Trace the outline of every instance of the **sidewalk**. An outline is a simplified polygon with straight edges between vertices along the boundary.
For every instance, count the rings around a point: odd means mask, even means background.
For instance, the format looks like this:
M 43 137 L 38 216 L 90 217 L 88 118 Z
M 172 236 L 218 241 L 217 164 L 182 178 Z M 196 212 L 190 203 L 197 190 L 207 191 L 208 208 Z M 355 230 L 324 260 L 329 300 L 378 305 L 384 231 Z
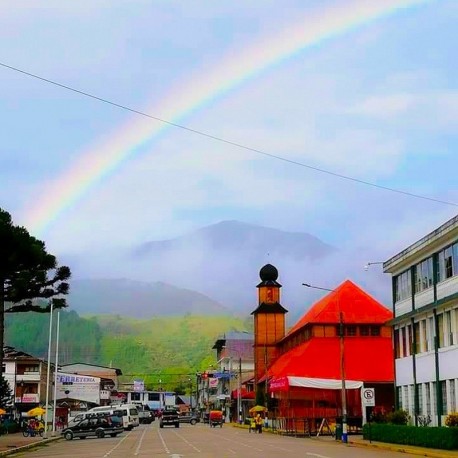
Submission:
M 380 442 L 365 440 L 360 436 L 354 436 L 350 435 L 348 438 L 348 443 L 354 446 L 363 447 L 368 447 L 405 453 L 434 458 L 447 458 L 452 457 L 456 458 L 458 455 L 458 450 L 449 450 L 433 449 L 409 445 L 395 444 Z
M 24 437 L 21 431 L 18 433 L 0 435 L 0 457 L 9 455 L 29 448 L 33 448 L 53 441 L 57 440 L 61 437 L 59 433 L 55 437 L 51 437 L 50 433 L 48 433 L 49 437 L 47 440 L 39 436 L 31 437 Z
M 370 448 L 375 448 L 381 450 L 385 450 L 416 455 L 433 458 L 458 458 L 458 450 L 449 450 L 433 449 L 409 445 L 395 444 L 374 441 L 364 440 L 361 435 L 348 435 L 348 444 L 351 446 Z M 343 442 L 335 440 L 335 437 L 329 436 L 313 436 L 309 439 L 320 441 L 324 441 L 338 445 L 336 446 L 341 446 Z M 231 423 L 232 426 L 248 429 L 248 426 Z M 268 433 L 273 431 L 266 427 L 263 431 Z M 310 438 L 305 438 L 306 440 Z

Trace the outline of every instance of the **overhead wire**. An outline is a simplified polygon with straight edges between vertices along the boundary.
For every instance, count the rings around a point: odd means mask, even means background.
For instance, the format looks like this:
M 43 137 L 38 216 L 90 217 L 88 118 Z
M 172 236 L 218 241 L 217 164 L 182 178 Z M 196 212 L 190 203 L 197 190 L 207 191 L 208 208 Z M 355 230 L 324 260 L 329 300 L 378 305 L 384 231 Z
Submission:
M 144 112 L 139 110 L 90 93 L 58 82 L 1 62 L 0 66 L 41 81 L 75 93 L 138 115 L 149 118 L 154 120 L 195 134 L 204 137 L 248 151 L 287 163 L 298 166 L 337 178 L 365 185 L 414 198 L 425 200 L 450 206 L 458 207 L 458 203 L 435 198 L 383 185 L 342 174 L 291 159 L 271 153 L 230 140 L 199 130 L 170 121 Z

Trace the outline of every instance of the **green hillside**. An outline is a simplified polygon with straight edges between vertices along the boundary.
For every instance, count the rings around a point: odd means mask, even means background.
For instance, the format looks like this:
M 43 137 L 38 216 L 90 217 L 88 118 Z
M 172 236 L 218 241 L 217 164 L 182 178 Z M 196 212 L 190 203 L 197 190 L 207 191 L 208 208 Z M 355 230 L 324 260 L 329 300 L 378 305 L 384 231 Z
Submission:
M 215 352 L 212 347 L 217 337 L 229 331 L 249 330 L 252 322 L 249 318 L 245 320 L 232 316 L 199 316 L 191 315 L 167 317 L 159 317 L 145 320 L 128 318 L 117 315 L 104 315 L 80 317 L 76 312 L 61 311 L 60 353 L 60 364 L 75 362 L 83 362 L 118 367 L 123 371 L 125 382 L 142 377 L 150 389 L 163 388 L 172 389 L 180 385 L 184 386 L 189 385 L 189 378 L 194 379 L 196 371 L 208 369 L 211 364 L 215 362 Z M 11 316 L 7 317 L 5 344 L 10 345 L 39 357 L 47 358 L 49 315 L 30 313 Z

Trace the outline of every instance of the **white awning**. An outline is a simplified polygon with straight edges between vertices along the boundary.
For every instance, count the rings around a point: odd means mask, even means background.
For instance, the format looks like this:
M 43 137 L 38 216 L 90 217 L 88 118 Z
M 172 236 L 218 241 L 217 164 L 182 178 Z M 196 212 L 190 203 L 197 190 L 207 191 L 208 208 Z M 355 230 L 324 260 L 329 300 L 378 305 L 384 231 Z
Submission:
M 289 386 L 302 387 L 308 388 L 329 389 L 333 389 L 337 390 L 342 388 L 342 380 L 338 379 L 330 379 L 312 378 L 292 376 L 288 376 L 288 382 Z M 345 380 L 345 389 L 360 389 L 363 385 L 363 381 Z

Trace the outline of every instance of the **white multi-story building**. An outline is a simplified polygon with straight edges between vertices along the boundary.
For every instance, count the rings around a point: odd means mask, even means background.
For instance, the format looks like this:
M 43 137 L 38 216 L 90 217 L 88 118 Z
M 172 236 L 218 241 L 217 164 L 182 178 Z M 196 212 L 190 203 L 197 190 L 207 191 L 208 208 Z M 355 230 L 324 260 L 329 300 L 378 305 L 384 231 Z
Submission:
M 393 293 L 393 310 L 396 398 L 397 406 L 409 412 L 413 424 L 421 424 L 425 421 L 437 426 L 443 425 L 446 414 L 458 411 L 458 215 L 402 251 L 384 263 L 384 271 L 392 275 Z

